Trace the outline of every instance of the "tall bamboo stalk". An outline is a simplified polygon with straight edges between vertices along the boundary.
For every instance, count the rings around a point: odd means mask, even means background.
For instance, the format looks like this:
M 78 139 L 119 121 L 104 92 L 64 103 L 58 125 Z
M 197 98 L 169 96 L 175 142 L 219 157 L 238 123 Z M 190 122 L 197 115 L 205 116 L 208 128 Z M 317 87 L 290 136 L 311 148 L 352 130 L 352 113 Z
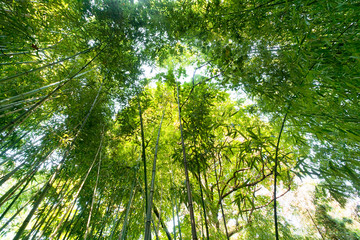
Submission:
M 26 237 L 23 239 L 25 240 L 29 239 L 31 235 L 32 233 L 33 235 L 32 239 L 35 239 L 37 234 L 40 230 L 42 226 L 46 221 L 46 219 L 55 219 L 57 215 L 55 211 L 57 207 L 68 194 L 72 193 L 71 189 L 67 194 L 66 194 L 71 185 L 72 184 L 68 184 L 69 180 L 69 178 L 61 188 L 57 197 L 56 196 L 57 203 L 53 202 L 53 203 L 50 208 L 46 213 L 46 215 L 44 215 L 46 208 L 43 208 L 39 213 L 38 217 L 36 221 L 33 225 L 33 227 Z M 46 230 L 47 225 L 44 226 L 43 231 L 44 233 Z M 58 189 L 60 182 L 59 180 L 59 182 L 55 188 L 56 189 Z M 46 204 L 47 205 L 51 202 L 50 198 Z M 52 223 L 46 223 L 49 225 Z M 62 195 L 60 199 L 58 198 Z M 61 209 L 60 207 L 58 213 Z M 33 234 L 34 230 L 36 232 Z M 55 217 L 52 216 L 56 215 L 55 216 Z
M 176 222 L 175 216 L 175 212 L 174 207 L 175 209 L 174 203 L 175 205 L 174 200 L 174 196 L 172 192 L 171 195 L 171 204 L 172 212 L 173 228 L 173 236 L 175 240 L 176 238 L 176 225 L 175 220 Z
M 63 240 L 67 238 L 68 238 L 68 237 L 70 234 L 71 225 L 73 224 L 74 220 L 76 217 L 78 213 L 79 209 L 80 208 L 77 208 L 70 221 L 68 225 L 68 229 L 63 238 Z
M 276 195 L 277 187 L 277 174 L 278 158 L 279 146 L 281 137 L 285 123 L 287 116 L 288 113 L 286 113 L 283 119 L 277 142 L 275 156 L 274 176 L 274 218 L 275 232 L 275 236 L 276 240 L 279 240 L 278 224 L 277 209 L 277 199 Z
M 180 240 L 182 240 L 181 226 L 180 222 L 179 211 L 179 207 L 177 202 L 175 198 L 175 200 L 176 212 L 177 216 L 179 231 L 179 236 Z
M 199 167 L 198 169 L 199 180 L 200 192 L 201 196 L 202 206 L 204 217 L 205 222 L 206 236 L 207 240 L 209 240 L 209 231 L 208 224 L 207 220 L 206 207 L 205 203 L 204 198 L 202 187 L 201 178 L 201 173 Z
M 59 84 L 63 81 L 58 81 L 42 87 L 29 91 L 28 92 L 19 94 L 15 96 L 9 97 L 5 99 L 0 100 L 0 105 L 1 107 L 5 105 L 5 104 L 9 104 L 9 103 L 19 99 L 26 99 L 25 96 L 31 95 L 36 93 L 40 91 Z
M 130 193 L 130 195 L 128 203 L 126 209 L 125 217 L 121 233 L 120 232 L 119 240 L 125 240 L 126 238 L 127 230 L 127 226 L 128 218 L 130 210 L 134 196 L 136 192 L 136 174 L 134 174 L 134 179 Z
M 199 160 L 197 156 L 196 140 L 196 136 L 194 133 L 193 138 L 193 143 L 195 147 L 195 152 L 197 164 L 198 179 L 198 183 L 200 188 L 201 199 L 203 212 L 204 216 L 205 226 L 206 232 L 206 236 L 207 240 L 209 240 L 209 231 L 208 224 L 207 220 L 206 207 L 203 194 L 201 178 L 200 164 Z M 196 126 L 195 129 L 197 131 L 198 131 Z M 203 228 L 202 231 L 203 233 Z M 203 227 L 203 224 L 202 225 Z
M 226 234 L 227 239 L 230 240 L 227 227 L 225 215 L 223 207 L 221 194 L 219 185 L 219 181 L 217 173 L 215 158 L 214 156 L 214 168 L 216 180 L 217 189 L 219 197 L 220 207 L 221 207 L 222 215 L 223 220 Z
M 0 228 L 0 232 L 1 232 L 6 228 L 8 224 L 12 222 L 17 215 L 30 203 L 32 199 L 29 200 L 21 207 L 20 208 L 15 214 L 13 214 L 11 218 Z
M 148 205 L 148 191 L 147 177 L 146 158 L 146 154 L 145 150 L 146 146 L 145 145 L 145 141 L 144 132 L 142 115 L 140 102 L 140 98 L 138 98 L 138 107 L 140 119 L 141 135 L 142 154 L 143 165 L 144 167 L 144 177 L 145 201 L 145 215 L 147 215 Z
M 72 233 L 74 230 L 75 229 L 79 226 L 78 225 L 81 221 L 80 222 L 82 215 L 81 217 L 81 213 L 80 213 L 77 218 L 75 222 L 73 227 L 69 230 L 69 232 L 68 236 L 64 238 L 64 240 L 68 240 L 72 234 Z
M 153 206 L 153 210 L 155 214 L 155 215 L 158 219 L 160 223 L 160 224 L 165 232 L 168 239 L 169 240 L 173 239 L 171 237 L 171 235 L 166 226 L 166 225 L 162 219 L 158 210 L 154 204 Z
M 145 235 L 145 240 L 150 240 L 151 238 L 151 211 L 153 203 L 153 198 L 155 185 L 156 169 L 156 163 L 158 150 L 159 142 L 160 137 L 161 129 L 162 124 L 165 113 L 165 111 L 163 111 L 163 113 L 160 124 L 158 132 L 156 144 L 155 149 L 154 159 L 153 163 L 152 176 L 150 192 L 148 207 L 146 213 L 147 213 L 146 216 Z
M 90 224 L 91 218 L 93 207 L 95 197 L 98 183 L 99 179 L 100 170 L 101 162 L 101 152 L 100 155 L 100 159 L 98 164 L 98 168 L 96 181 L 93 193 L 92 200 L 91 204 L 88 218 L 86 228 L 84 239 L 85 240 L 87 239 L 88 231 Z M 100 152 L 102 144 L 103 138 L 103 133 L 102 136 L 100 144 L 99 150 Z
M 122 219 L 125 215 L 125 212 L 122 213 L 120 217 L 119 217 L 121 206 L 122 198 L 120 198 L 120 203 L 118 207 L 116 215 L 113 221 L 114 222 L 113 227 L 111 231 L 111 234 L 109 238 L 110 239 L 112 240 L 117 228 L 118 228 L 119 225 Z M 121 194 L 122 197 L 125 194 Z
M 29 178 L 23 187 L 20 191 L 15 197 L 12 201 L 7 207 L 3 213 L 2 213 L 0 217 L 0 222 L 3 219 L 6 214 L 11 208 L 14 204 L 24 191 L 30 182 L 32 178 L 35 175 L 31 175 L 33 176 Z
M 47 154 L 42 160 L 35 164 L 34 164 L 35 166 L 31 169 L 28 172 L 24 178 L 23 178 L 19 181 L 6 192 L 0 199 L 0 206 L 1 206 L 16 192 L 18 188 L 20 188 L 25 181 L 29 178 L 32 178 L 37 172 L 42 162 L 44 162 L 48 157 L 52 155 L 52 154 L 55 150 L 55 148 L 51 150 L 47 153 Z
M 156 240 L 160 240 L 159 239 L 158 233 L 156 228 L 154 219 L 152 217 L 152 224 L 156 239 Z
M 190 216 L 192 233 L 192 238 L 193 240 L 197 240 L 196 225 L 194 215 L 193 205 L 192 196 L 189 178 L 187 162 L 186 155 L 184 140 L 182 124 L 181 119 L 181 112 L 179 96 L 179 86 L 177 83 L 177 100 L 178 106 L 179 120 L 181 136 L 181 140 L 183 153 L 183 162 L 184 164 L 186 181 L 187 193 L 189 205 Z
M 113 216 L 113 208 L 114 202 L 116 202 L 118 195 L 114 196 L 115 194 L 116 192 L 117 194 L 116 188 L 114 188 L 110 196 L 111 201 L 109 201 L 106 210 L 104 218 L 103 216 L 100 223 L 98 224 L 102 227 L 100 227 L 100 231 L 97 231 L 98 239 L 101 239 L 104 229 L 107 233 L 108 231 L 105 230 L 107 223 L 107 222 L 110 216 Z M 95 238 L 96 235 L 92 235 L 95 230 L 95 226 L 93 226 L 91 232 L 90 236 L 93 236 L 90 238 Z M 99 205 L 100 207 L 101 203 L 102 198 L 99 198 Z M 101 194 L 98 195 L 101 196 Z M 118 199 L 121 200 L 121 199 L 122 198 Z M 97 211 L 99 210 L 98 208 Z M 109 226 L 108 228 L 110 228 Z

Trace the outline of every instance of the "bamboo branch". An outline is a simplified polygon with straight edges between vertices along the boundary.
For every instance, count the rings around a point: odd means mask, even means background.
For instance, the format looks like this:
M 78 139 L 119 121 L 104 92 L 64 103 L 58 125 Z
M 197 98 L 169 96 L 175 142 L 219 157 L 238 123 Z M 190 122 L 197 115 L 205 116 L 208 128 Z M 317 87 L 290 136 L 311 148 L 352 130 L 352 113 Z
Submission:
M 234 187 L 229 191 L 227 193 L 223 194 L 222 195 L 220 199 L 222 199 L 226 197 L 232 193 L 240 189 L 240 188 L 254 186 L 262 181 L 272 174 L 274 172 L 271 172 L 267 174 L 262 176 L 262 177 L 254 182 L 250 183 L 249 183 L 238 185 Z M 220 204 L 220 202 L 217 203 Z

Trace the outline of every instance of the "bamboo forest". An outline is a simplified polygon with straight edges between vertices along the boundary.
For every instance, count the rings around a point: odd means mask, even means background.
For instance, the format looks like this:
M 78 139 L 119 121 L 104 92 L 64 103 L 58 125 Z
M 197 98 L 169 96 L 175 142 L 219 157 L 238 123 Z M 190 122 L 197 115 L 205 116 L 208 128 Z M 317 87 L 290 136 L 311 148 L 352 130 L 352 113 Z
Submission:
M 187 240 L 285 239 L 354 240 L 360 238 L 360 1 L 350 0 L 0 0 L 0 239 L 19 240 L 57 239 L 62 240 L 142 239 Z

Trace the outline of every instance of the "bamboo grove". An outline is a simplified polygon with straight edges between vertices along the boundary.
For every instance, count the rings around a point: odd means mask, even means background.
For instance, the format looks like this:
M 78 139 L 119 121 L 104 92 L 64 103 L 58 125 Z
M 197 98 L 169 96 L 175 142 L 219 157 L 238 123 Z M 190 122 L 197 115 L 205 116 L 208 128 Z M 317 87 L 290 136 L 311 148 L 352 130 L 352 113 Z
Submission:
M 0 238 L 17 240 L 54 239 L 343 239 L 360 239 L 359 218 L 360 206 L 352 219 L 338 219 L 330 214 L 330 202 L 337 202 L 342 208 L 352 199 L 358 199 L 360 188 L 360 107 L 360 37 L 359 33 L 360 5 L 358 1 L 276 0 L 237 1 L 233 0 L 92 0 L 37 0 L 1 0 L 0 8 Z M 300 228 L 292 224 L 289 213 L 282 210 L 281 199 L 297 189 L 298 180 L 310 177 L 318 181 L 313 198 L 314 210 L 302 208 L 308 222 Z

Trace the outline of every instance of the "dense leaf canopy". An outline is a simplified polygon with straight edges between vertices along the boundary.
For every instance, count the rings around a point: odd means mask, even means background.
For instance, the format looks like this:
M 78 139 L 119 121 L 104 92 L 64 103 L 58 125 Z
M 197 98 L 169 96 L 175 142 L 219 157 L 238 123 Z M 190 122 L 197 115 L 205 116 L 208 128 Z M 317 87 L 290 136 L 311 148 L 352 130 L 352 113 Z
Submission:
M 261 239 L 360 239 L 359 205 L 351 219 L 334 217 L 331 213 L 335 201 L 339 209 L 360 196 L 360 34 L 360 5 L 357 1 L 257 0 L 249 1 L 227 0 L 100 0 L 18 1 L 2 0 L 0 7 L 0 236 L 6 239 Z M 302 226 L 293 223 L 296 216 L 283 210 L 279 201 L 289 193 L 295 192 L 300 181 L 311 177 L 317 181 L 311 209 L 299 204 L 293 207 L 309 222 Z

